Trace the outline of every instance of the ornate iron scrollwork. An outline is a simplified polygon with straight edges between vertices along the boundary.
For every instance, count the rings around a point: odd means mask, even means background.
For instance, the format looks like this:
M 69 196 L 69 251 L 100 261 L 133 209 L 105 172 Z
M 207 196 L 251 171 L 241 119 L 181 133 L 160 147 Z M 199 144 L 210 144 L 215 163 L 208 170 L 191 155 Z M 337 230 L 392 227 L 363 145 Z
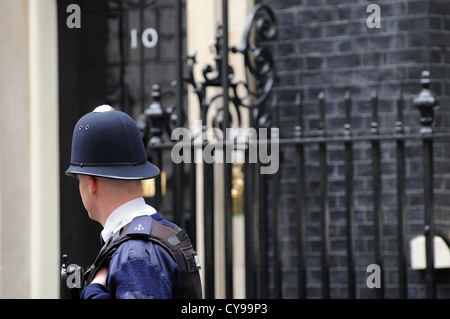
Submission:
M 277 79 L 273 59 L 270 50 L 262 45 L 263 41 L 269 41 L 274 39 L 276 35 L 275 18 L 274 13 L 268 5 L 260 4 L 255 7 L 249 16 L 246 25 L 242 42 L 239 48 L 234 46 L 225 49 L 235 54 L 242 54 L 244 59 L 246 77 L 246 81 L 235 81 L 234 76 L 234 68 L 228 64 L 227 70 L 228 74 L 229 100 L 229 123 L 224 123 L 223 112 L 223 101 L 224 92 L 207 97 L 208 88 L 218 88 L 223 87 L 221 69 L 223 49 L 222 40 L 224 36 L 222 26 L 217 26 L 215 41 L 213 46 L 215 65 L 206 64 L 202 68 L 202 81 L 195 80 L 194 69 L 197 64 L 196 53 L 188 57 L 188 73 L 185 81 L 192 86 L 199 102 L 200 116 L 203 127 L 194 133 L 193 140 L 208 127 L 216 128 L 223 132 L 226 127 L 237 128 L 242 127 L 242 121 L 241 106 L 250 110 L 250 125 L 255 128 L 262 127 L 270 127 L 272 122 L 271 111 L 267 103 Z M 156 145 L 163 142 L 162 136 L 166 131 L 169 135 L 174 127 L 175 118 L 174 106 L 164 109 L 160 102 L 160 91 L 159 86 L 155 85 L 152 92 L 153 101 L 140 116 L 137 122 L 146 145 L 149 150 L 151 145 Z
M 245 86 L 248 92 L 248 96 L 252 96 L 255 100 L 248 104 L 241 103 L 241 105 L 248 107 L 254 107 L 258 108 L 266 103 L 270 95 L 276 80 L 276 75 L 271 51 L 259 44 L 263 41 L 268 41 L 273 40 L 276 36 L 275 17 L 271 8 L 266 5 L 258 5 L 249 16 L 244 33 L 243 41 L 239 50 L 244 56 L 245 64 L 247 70 L 256 80 L 255 90 L 253 91 L 248 84 L 249 80 L 247 76 L 247 83 Z
M 228 110 L 230 115 L 230 123 L 223 123 L 223 104 L 218 103 L 226 92 L 219 93 L 208 99 L 206 90 L 210 87 L 223 87 L 221 69 L 223 47 L 221 43 L 223 36 L 221 26 L 217 26 L 216 41 L 214 45 L 214 55 L 215 65 L 204 65 L 202 69 L 203 81 L 197 82 L 194 76 L 194 68 L 197 64 L 196 53 L 188 58 L 188 83 L 192 85 L 194 92 L 198 98 L 202 123 L 206 126 L 222 129 L 229 127 L 239 128 L 242 124 L 240 107 L 250 108 L 251 123 L 258 127 L 271 127 L 271 110 L 267 107 L 267 102 L 277 79 L 272 55 L 269 49 L 262 46 L 262 41 L 272 40 L 276 37 L 275 17 L 273 11 L 269 6 L 262 4 L 254 8 L 247 21 L 241 46 L 238 48 L 234 46 L 225 49 L 234 53 L 243 54 L 246 72 L 246 81 L 234 81 L 234 68 L 228 65 L 227 72 L 228 85 L 230 89 Z

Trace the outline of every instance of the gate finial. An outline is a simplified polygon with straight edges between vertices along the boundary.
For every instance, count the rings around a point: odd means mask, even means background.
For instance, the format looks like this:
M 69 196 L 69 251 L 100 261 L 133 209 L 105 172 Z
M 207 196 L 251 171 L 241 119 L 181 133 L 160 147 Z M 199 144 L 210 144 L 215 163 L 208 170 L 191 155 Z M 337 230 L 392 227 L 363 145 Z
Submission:
M 433 93 L 430 89 L 431 85 L 430 72 L 426 70 L 421 72 L 421 81 L 422 89 L 418 95 L 414 98 L 413 102 L 414 106 L 418 108 L 420 112 L 421 116 L 419 121 L 422 126 L 420 131 L 422 134 L 427 133 L 432 133 L 433 131 L 432 125 L 434 121 L 434 108 L 439 105 L 439 101 L 437 97 Z

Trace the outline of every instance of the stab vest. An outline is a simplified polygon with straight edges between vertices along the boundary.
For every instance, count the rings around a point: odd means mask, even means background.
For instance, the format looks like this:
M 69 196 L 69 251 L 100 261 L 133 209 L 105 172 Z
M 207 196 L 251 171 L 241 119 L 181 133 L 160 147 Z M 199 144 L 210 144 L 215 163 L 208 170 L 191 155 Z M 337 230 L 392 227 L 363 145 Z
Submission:
M 180 280 L 178 290 L 174 297 L 176 299 L 198 299 L 202 298 L 202 290 L 199 272 L 200 266 L 199 260 L 197 254 L 194 249 L 186 232 L 177 226 L 172 226 L 153 219 L 151 216 L 140 216 L 135 218 L 114 235 L 101 249 L 93 265 L 85 272 L 84 277 L 85 278 L 84 287 L 88 285 L 93 279 L 96 273 L 103 267 L 107 266 L 113 254 L 122 243 L 130 239 L 137 239 L 148 240 L 161 246 L 170 254 L 179 267 L 180 271 Z

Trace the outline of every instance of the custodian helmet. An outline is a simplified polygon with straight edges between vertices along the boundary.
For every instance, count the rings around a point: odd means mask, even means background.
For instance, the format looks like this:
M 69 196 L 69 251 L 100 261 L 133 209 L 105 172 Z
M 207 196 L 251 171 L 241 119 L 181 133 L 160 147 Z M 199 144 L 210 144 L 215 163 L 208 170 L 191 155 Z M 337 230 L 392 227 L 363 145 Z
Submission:
M 118 111 L 109 106 L 104 105 L 98 107 L 93 111 L 83 116 L 77 123 L 74 129 L 72 143 L 71 162 L 69 167 L 66 172 L 66 175 L 73 176 L 79 174 L 96 176 L 117 179 L 132 180 L 139 180 L 153 178 L 159 174 L 159 169 L 147 160 L 146 152 L 142 138 L 134 120 L 124 112 Z

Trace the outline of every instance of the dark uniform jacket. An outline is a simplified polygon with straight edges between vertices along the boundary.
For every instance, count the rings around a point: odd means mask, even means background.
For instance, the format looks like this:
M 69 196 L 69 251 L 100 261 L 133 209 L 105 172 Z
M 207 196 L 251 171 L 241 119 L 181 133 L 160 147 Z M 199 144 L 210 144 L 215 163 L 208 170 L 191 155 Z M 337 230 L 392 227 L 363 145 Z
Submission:
M 95 262 L 85 275 L 86 280 L 85 287 L 80 298 L 89 299 L 132 298 L 154 298 L 158 299 L 177 298 L 201 298 L 202 294 L 199 272 L 200 267 L 197 255 L 193 248 L 185 231 L 164 219 L 161 214 L 157 213 L 150 216 L 140 216 L 135 218 L 118 232 L 103 246 Z M 96 272 L 104 266 L 109 267 L 105 286 L 98 284 L 90 284 Z

